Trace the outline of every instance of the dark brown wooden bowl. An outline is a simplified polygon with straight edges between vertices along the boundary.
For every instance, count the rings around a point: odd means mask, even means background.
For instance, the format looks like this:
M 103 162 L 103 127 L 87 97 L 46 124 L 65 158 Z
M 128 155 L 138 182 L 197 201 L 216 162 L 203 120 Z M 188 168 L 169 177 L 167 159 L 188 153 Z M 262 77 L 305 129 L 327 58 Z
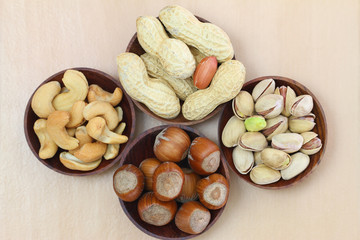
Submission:
M 295 91 L 297 95 L 307 94 L 312 96 L 314 102 L 314 106 L 312 111 L 316 116 L 315 120 L 316 124 L 312 131 L 316 132 L 321 140 L 323 145 L 320 151 L 315 154 L 310 156 L 310 163 L 306 170 L 300 174 L 293 178 L 289 180 L 285 180 L 281 179 L 277 182 L 271 184 L 263 185 L 259 185 L 252 182 L 250 178 L 249 173 L 245 175 L 239 173 L 235 167 L 233 161 L 232 156 L 232 152 L 234 148 L 228 148 L 223 145 L 221 139 L 222 132 L 228 120 L 234 115 L 231 102 L 228 102 L 225 106 L 222 112 L 221 116 L 219 120 L 218 130 L 218 134 L 220 145 L 221 150 L 227 162 L 232 169 L 236 174 L 247 182 L 257 187 L 268 189 L 278 189 L 287 187 L 292 186 L 302 180 L 312 172 L 314 171 L 316 167 L 320 164 L 321 158 L 325 150 L 327 141 L 327 125 L 325 115 L 320 103 L 313 93 L 303 85 L 296 81 L 285 77 L 275 76 L 265 76 L 257 78 L 245 83 L 242 89 L 247 91 L 251 93 L 256 84 L 261 81 L 265 79 L 271 78 L 275 80 L 276 87 L 284 85 L 285 86 L 289 86 Z
M 185 119 L 181 111 L 180 114 L 175 118 L 171 119 L 167 119 L 160 117 L 152 112 L 147 106 L 133 99 L 132 100 L 137 107 L 143 112 L 154 118 L 169 124 L 195 125 L 196 124 L 203 122 L 209 119 L 214 116 L 221 111 L 222 108 L 224 107 L 225 103 L 220 105 L 216 108 L 208 115 L 202 119 L 198 120 L 189 120 Z M 135 33 L 131 39 L 126 49 L 126 52 L 129 52 L 134 53 L 140 56 L 145 53 L 144 49 L 141 46 L 139 42 L 137 37 L 137 33 Z M 196 16 L 201 22 L 210 23 L 206 19 Z M 180 100 L 181 107 L 183 105 L 183 101 Z
M 154 158 L 153 147 L 156 136 L 165 128 L 171 126 L 178 127 L 186 131 L 192 141 L 196 137 L 200 136 L 204 137 L 205 136 L 198 131 L 189 127 L 181 125 L 163 125 L 148 130 L 139 135 L 125 150 L 121 159 L 120 166 L 127 164 L 132 164 L 138 167 L 143 160 L 147 158 Z M 145 233 L 153 237 L 163 239 L 188 239 L 199 235 L 200 234 L 194 235 L 183 232 L 176 227 L 174 220 L 173 220 L 167 225 L 159 227 L 148 224 L 141 220 L 137 210 L 137 206 L 138 200 L 131 202 L 125 202 L 119 199 L 122 208 L 128 217 L 135 226 Z M 204 231 L 206 231 L 215 223 L 222 213 L 226 205 L 219 210 L 210 210 L 211 216 L 210 223 Z M 230 183 L 229 171 L 224 158 L 221 155 L 221 161 L 220 166 L 217 172 L 225 176 L 229 183 Z M 179 166 L 190 168 L 186 159 L 179 163 Z
M 114 160 L 103 160 L 97 168 L 93 170 L 84 172 L 82 171 L 68 169 L 60 162 L 59 157 L 60 152 L 65 151 L 60 148 L 53 158 L 49 159 L 41 159 L 38 154 L 40 146 L 39 141 L 33 129 L 34 122 L 39 118 L 34 112 L 31 107 L 31 101 L 34 93 L 42 85 L 51 81 L 59 81 L 63 87 L 62 79 L 63 75 L 66 70 L 63 70 L 51 76 L 47 79 L 36 89 L 29 100 L 25 110 L 24 123 L 24 129 L 27 142 L 31 150 L 38 160 L 46 166 L 55 171 L 66 175 L 77 176 L 84 176 L 96 174 L 103 172 L 115 165 L 120 160 L 122 152 L 128 144 L 128 143 L 120 145 L 119 155 Z M 97 84 L 107 91 L 113 92 L 116 87 L 120 87 L 123 91 L 123 97 L 120 105 L 124 113 L 123 120 L 127 125 L 123 134 L 129 137 L 129 141 L 133 137 L 135 128 L 135 112 L 133 104 L 129 96 L 125 92 L 119 82 L 109 75 L 98 70 L 87 68 L 71 68 L 80 71 L 85 75 L 89 84 Z

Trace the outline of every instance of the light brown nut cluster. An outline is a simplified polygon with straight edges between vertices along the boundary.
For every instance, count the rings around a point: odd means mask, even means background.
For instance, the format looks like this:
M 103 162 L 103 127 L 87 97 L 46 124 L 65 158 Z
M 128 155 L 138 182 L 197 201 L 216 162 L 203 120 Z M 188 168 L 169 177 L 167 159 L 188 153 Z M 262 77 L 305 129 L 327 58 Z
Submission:
M 56 153 L 59 147 L 66 151 L 60 154 L 60 162 L 66 167 L 73 170 L 88 171 L 95 169 L 101 162 L 103 157 L 109 159 L 113 159 L 118 155 L 119 149 L 119 144 L 127 142 L 128 138 L 122 134 L 126 124 L 121 122 L 123 115 L 121 107 L 113 108 L 122 100 L 122 92 L 120 88 L 116 88 L 114 92 L 110 93 L 104 90 L 100 86 L 94 85 L 91 86 L 89 91 L 87 79 L 81 72 L 74 70 L 67 70 L 64 74 L 63 81 L 66 87 L 62 92 L 59 82 L 53 81 L 42 85 L 34 94 L 32 101 L 32 107 L 35 113 L 42 118 L 37 120 L 34 125 L 34 130 L 38 137 L 40 144 L 39 157 L 43 159 L 48 159 L 53 157 Z M 88 127 L 90 122 L 95 122 L 97 131 L 101 127 L 104 131 L 98 131 L 95 137 L 93 127 Z M 86 96 L 88 96 L 88 100 L 91 104 L 86 103 Z M 111 132 L 114 128 L 117 133 Z M 84 125 L 85 121 L 89 121 L 89 123 Z M 107 143 L 115 144 L 109 146 Z M 107 154 L 108 147 L 110 149 Z M 114 134 L 116 138 L 112 137 Z

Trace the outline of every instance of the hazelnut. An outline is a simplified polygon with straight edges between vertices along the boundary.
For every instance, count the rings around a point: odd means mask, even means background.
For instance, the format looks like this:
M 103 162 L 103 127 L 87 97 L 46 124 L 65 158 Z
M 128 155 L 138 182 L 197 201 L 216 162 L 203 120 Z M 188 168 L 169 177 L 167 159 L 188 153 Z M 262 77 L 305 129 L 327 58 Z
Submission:
M 189 149 L 188 158 L 189 164 L 193 170 L 197 173 L 201 175 L 208 175 L 212 173 L 216 172 L 220 164 L 220 151 L 218 146 L 213 142 L 207 138 L 203 137 L 196 137 L 192 142 Z
M 226 204 L 228 198 L 229 192 L 229 186 L 228 182 L 224 176 L 216 173 L 209 176 L 198 181 L 196 189 L 197 189 L 197 194 L 198 192 L 200 202 L 206 207 L 213 210 L 218 209 L 222 207 Z

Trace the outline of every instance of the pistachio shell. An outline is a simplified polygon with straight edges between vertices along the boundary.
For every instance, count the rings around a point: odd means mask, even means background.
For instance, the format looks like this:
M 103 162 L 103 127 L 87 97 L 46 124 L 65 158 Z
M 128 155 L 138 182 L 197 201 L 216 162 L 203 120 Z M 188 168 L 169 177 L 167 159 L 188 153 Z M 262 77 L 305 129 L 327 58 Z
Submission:
M 252 169 L 250 173 L 250 178 L 253 182 L 257 184 L 262 185 L 273 183 L 278 181 L 281 177 L 281 175 L 279 171 L 268 167 L 264 164 L 259 164 Z
M 292 100 L 290 105 L 291 105 L 290 111 L 291 115 L 296 116 L 302 116 L 307 115 L 312 111 L 313 107 L 313 100 L 311 96 L 309 95 L 300 95 Z
M 288 180 L 298 175 L 306 169 L 310 162 L 310 159 L 308 155 L 299 152 L 292 155 L 291 156 L 292 160 L 290 164 L 286 169 L 282 170 L 281 171 L 281 175 L 284 180 Z
M 228 121 L 225 126 L 222 133 L 222 143 L 227 147 L 232 147 L 236 146 L 241 135 L 245 133 L 246 131 L 244 124 L 244 122 L 236 117 L 237 116 L 232 116 Z
M 282 95 L 284 100 L 284 109 L 282 112 L 283 115 L 287 117 L 291 116 L 290 112 L 291 104 L 294 98 L 296 98 L 296 94 L 293 89 L 289 86 L 280 86 L 282 87 L 277 87 L 274 92 L 274 94 Z
M 261 151 L 267 147 L 269 145 L 268 144 L 265 137 L 262 133 L 258 132 L 246 132 L 240 137 L 239 142 L 239 146 L 243 149 L 249 151 L 253 151 L 258 152 L 256 151 Z
M 273 118 L 279 115 L 282 111 L 284 107 L 283 98 L 281 95 L 272 94 L 268 94 L 259 98 L 255 105 L 255 110 L 258 114 L 263 116 L 267 119 Z
M 261 152 L 254 152 L 254 155 L 255 165 L 258 165 L 263 163 L 261 157 Z
M 302 146 L 300 150 L 303 153 L 308 155 L 312 155 L 318 152 L 319 152 L 322 147 L 322 143 L 320 138 L 316 137 L 319 135 L 314 132 L 305 132 L 300 135 L 303 137 L 304 141 Z
M 274 93 L 275 85 L 275 81 L 272 79 L 267 79 L 260 81 L 254 88 L 252 92 L 252 96 L 255 102 L 261 97 L 266 95 L 268 94 L 272 94 Z
M 277 149 L 269 148 L 265 148 L 261 153 L 261 158 L 264 164 L 276 170 L 281 170 L 287 168 L 291 162 L 291 158 L 289 154 L 288 154 L 283 151 Z
M 286 131 L 288 128 L 288 118 L 281 115 L 278 116 L 274 118 L 266 120 L 266 126 L 262 132 L 267 138 L 268 141 L 272 140 L 272 137 L 278 134 L 286 132 Z
M 289 120 L 289 128 L 292 132 L 297 133 L 301 133 L 305 132 L 310 131 L 314 128 L 315 124 L 316 124 L 314 120 L 315 119 L 315 115 L 311 113 L 307 115 L 301 117 L 291 116 Z
M 272 137 L 272 141 L 271 145 L 273 148 L 281 150 L 287 153 L 293 153 L 297 151 L 302 147 L 303 143 L 303 138 L 300 134 L 294 133 L 282 133 L 276 135 Z
M 245 120 L 244 124 L 247 131 L 259 131 L 265 128 L 266 126 L 266 121 L 264 117 L 259 115 L 255 115 L 250 117 L 249 117 Z
M 254 109 L 254 102 L 252 96 L 246 91 L 240 91 L 238 95 L 233 99 L 232 104 L 232 108 L 234 113 L 239 119 L 244 120 L 248 117 L 253 115 Z
M 254 164 L 254 156 L 252 152 L 243 150 L 238 146 L 233 150 L 232 154 L 233 162 L 237 170 L 242 174 L 247 174 L 252 168 Z

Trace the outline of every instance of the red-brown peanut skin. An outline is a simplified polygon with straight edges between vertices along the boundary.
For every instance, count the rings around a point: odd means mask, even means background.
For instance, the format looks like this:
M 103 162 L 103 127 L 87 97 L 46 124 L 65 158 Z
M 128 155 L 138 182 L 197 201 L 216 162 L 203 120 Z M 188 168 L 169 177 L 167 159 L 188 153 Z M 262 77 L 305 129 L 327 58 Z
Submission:
M 194 71 L 193 77 L 194 85 L 199 89 L 204 89 L 208 87 L 217 70 L 217 65 L 218 63 L 216 57 L 212 56 L 207 57 L 203 58 L 196 68 L 195 73 Z
M 153 190 L 156 197 L 157 198 L 162 201 L 170 201 L 176 198 L 180 195 L 183 185 L 185 178 L 184 174 L 180 167 L 175 163 L 171 162 L 166 162 L 164 163 L 163 163 L 157 167 L 153 175 Z M 167 172 L 175 172 L 179 174 L 181 176 L 182 180 L 182 185 L 180 190 L 178 194 L 171 198 L 164 196 L 158 193 L 156 189 L 157 189 L 157 185 L 158 183 L 157 179 L 160 174 L 162 173 L 166 173 Z
M 204 175 L 208 175 L 214 173 L 205 171 L 202 167 L 202 163 L 205 158 L 216 151 L 220 151 L 219 147 L 212 141 L 207 138 L 203 137 L 198 137 L 193 140 L 188 153 L 188 161 L 190 166 L 197 174 Z M 220 164 L 220 160 L 219 158 L 219 162 Z M 217 168 L 216 170 L 213 172 L 216 172 Z
M 143 173 L 145 177 L 145 190 L 150 191 L 152 191 L 152 183 L 153 175 L 156 169 L 161 163 L 158 159 L 154 158 L 148 158 L 146 159 L 145 159 L 140 163 L 139 168 Z
M 146 222 L 144 218 L 142 213 L 147 209 L 153 205 L 159 205 L 165 208 L 170 212 L 172 217 L 171 217 L 170 221 L 164 224 L 165 225 L 169 223 L 175 216 L 177 209 L 177 205 L 175 201 L 176 200 L 168 201 L 162 201 L 156 198 L 154 192 L 148 192 L 144 194 L 143 194 L 141 198 L 139 199 L 137 207 L 138 211 L 138 213 L 142 221 Z M 156 225 L 159 226 L 161 225 Z
M 113 177 L 113 186 L 114 190 L 118 197 L 124 201 L 128 202 L 132 202 L 139 198 L 144 188 L 144 175 L 140 169 L 135 166 L 131 164 L 127 164 L 125 165 L 124 165 L 118 169 L 116 171 Z M 138 185 L 132 190 L 126 193 L 118 193 L 115 187 L 115 177 L 118 172 L 122 171 L 125 170 L 131 172 L 136 176 Z
M 190 217 L 194 211 L 198 209 L 202 211 L 207 212 L 210 214 L 209 210 L 207 209 L 198 202 L 196 201 L 191 201 L 183 204 L 178 211 L 175 217 L 175 223 L 178 228 L 182 231 L 191 234 L 198 234 L 201 232 L 196 232 L 191 228 L 190 223 Z
M 229 191 L 229 186 L 228 182 L 224 176 L 220 174 L 216 173 L 209 176 L 198 181 L 196 189 L 199 196 L 199 199 L 202 204 L 207 208 L 213 210 L 219 209 L 223 207 L 226 203 L 228 199 Z M 204 193 L 207 187 L 216 182 L 218 182 L 224 184 L 227 190 L 227 192 L 225 200 L 221 205 L 217 206 L 211 205 L 213 204 L 208 203 L 204 197 Z
M 154 146 L 154 153 L 158 160 L 165 162 L 167 161 L 172 162 L 178 162 L 185 158 L 186 154 L 191 142 L 190 138 L 187 133 L 183 130 L 179 128 L 175 127 L 168 127 L 158 134 L 155 141 Z

